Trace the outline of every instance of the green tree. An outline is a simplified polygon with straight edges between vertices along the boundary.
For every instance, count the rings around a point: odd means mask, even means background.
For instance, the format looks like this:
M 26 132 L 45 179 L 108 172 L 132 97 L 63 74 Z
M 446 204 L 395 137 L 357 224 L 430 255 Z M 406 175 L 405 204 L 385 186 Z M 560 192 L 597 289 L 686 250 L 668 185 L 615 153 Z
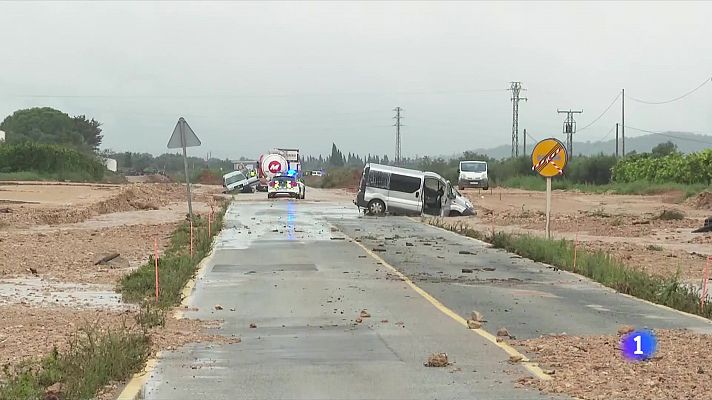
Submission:
M 345 163 L 344 158 L 342 154 L 334 143 L 332 143 L 332 150 L 331 155 L 329 159 L 329 165 L 335 167 L 343 167 Z
M 662 157 L 673 154 L 678 153 L 677 145 L 670 141 L 664 142 L 666 143 L 661 143 L 652 148 L 651 154 L 656 157 Z
M 7 143 L 14 143 L 33 142 L 65 145 L 83 151 L 90 152 L 98 150 L 103 137 L 100 123 L 94 119 L 88 120 L 84 115 L 73 117 L 56 109 L 45 107 L 43 108 L 32 108 L 15 111 L 11 116 L 6 117 L 0 125 L 0 130 L 4 130 L 7 134 Z

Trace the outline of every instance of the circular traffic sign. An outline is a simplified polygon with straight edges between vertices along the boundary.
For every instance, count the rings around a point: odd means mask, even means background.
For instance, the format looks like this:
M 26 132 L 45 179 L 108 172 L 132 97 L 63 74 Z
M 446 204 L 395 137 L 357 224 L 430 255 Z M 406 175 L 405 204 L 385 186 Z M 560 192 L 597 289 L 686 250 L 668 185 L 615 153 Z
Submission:
M 542 140 L 536 144 L 531 155 L 532 165 L 532 170 L 544 177 L 550 177 L 562 175 L 568 160 L 568 155 L 562 142 L 554 138 L 550 138 Z
M 275 174 L 281 172 L 282 168 L 282 164 L 280 162 L 275 160 L 276 161 L 272 161 L 268 164 L 268 168 L 270 172 Z

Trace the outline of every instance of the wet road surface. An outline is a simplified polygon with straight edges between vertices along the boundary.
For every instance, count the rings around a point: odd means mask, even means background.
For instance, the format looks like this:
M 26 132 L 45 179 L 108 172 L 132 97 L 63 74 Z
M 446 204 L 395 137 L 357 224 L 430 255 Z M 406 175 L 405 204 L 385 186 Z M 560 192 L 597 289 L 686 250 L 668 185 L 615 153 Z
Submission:
M 144 399 L 541 399 L 545 395 L 516 386 L 517 378 L 531 375 L 521 364 L 510 364 L 504 349 L 464 327 L 426 299 L 359 245 L 371 250 L 457 314 L 467 319 L 473 309 L 483 313 L 487 322 L 483 328 L 493 333 L 502 325 L 518 338 L 536 337 L 544 333 L 613 333 L 620 324 L 652 327 L 682 327 L 710 331 L 709 323 L 620 295 L 574 275 L 558 271 L 407 218 L 375 218 L 358 215 L 354 207 L 337 203 L 282 200 L 266 202 L 232 203 L 214 252 L 189 301 L 198 310 L 185 313 L 188 318 L 225 320 L 220 334 L 240 337 L 243 342 L 230 345 L 196 344 L 163 354 L 144 388 Z M 443 368 L 427 368 L 422 363 L 434 352 L 447 352 L 453 365 Z M 364 308 L 371 316 L 356 322 Z M 224 310 L 213 309 L 219 303 Z M 462 268 L 474 270 L 463 274 Z

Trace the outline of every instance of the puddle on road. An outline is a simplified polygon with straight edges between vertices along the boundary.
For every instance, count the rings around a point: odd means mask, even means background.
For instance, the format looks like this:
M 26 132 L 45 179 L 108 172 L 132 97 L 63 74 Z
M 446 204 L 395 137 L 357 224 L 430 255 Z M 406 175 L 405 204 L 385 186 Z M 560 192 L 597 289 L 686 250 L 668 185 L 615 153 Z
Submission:
M 248 249 L 256 242 L 262 242 L 279 240 L 299 242 L 331 240 L 334 235 L 326 218 L 354 218 L 358 216 L 357 210 L 350 207 L 332 206 L 320 204 L 301 203 L 289 200 L 285 202 L 271 202 L 267 212 L 264 208 L 264 204 L 232 203 L 226 212 L 224 228 L 217 240 L 217 247 L 227 249 Z
M 134 305 L 121 303 L 121 295 L 113 291 L 113 287 L 109 285 L 98 285 L 67 283 L 45 280 L 41 278 L 15 278 L 0 280 L 0 304 L 17 304 L 24 303 L 39 306 L 66 306 L 76 308 L 122 310 L 133 309 Z

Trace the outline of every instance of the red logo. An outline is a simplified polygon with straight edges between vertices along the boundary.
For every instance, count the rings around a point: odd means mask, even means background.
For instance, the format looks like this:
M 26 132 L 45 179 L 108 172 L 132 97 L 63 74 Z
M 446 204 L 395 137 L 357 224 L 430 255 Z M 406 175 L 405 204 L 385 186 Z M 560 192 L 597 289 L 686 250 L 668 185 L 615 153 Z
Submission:
M 268 168 L 271 173 L 277 173 L 281 171 L 282 170 L 282 166 L 280 162 L 278 161 L 272 161 L 268 164 Z

